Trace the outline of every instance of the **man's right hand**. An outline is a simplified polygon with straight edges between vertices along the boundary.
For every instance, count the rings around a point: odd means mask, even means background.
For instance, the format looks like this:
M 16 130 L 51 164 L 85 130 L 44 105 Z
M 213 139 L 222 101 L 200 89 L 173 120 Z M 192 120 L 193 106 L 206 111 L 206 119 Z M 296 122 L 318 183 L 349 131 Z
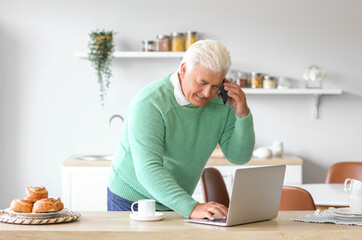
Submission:
M 216 202 L 209 202 L 205 203 L 201 203 L 197 204 L 190 214 L 188 218 L 195 219 L 200 219 L 207 218 L 211 220 L 215 220 L 214 214 L 215 216 L 215 214 L 219 216 L 223 219 L 226 219 L 228 212 L 228 208 L 221 204 Z

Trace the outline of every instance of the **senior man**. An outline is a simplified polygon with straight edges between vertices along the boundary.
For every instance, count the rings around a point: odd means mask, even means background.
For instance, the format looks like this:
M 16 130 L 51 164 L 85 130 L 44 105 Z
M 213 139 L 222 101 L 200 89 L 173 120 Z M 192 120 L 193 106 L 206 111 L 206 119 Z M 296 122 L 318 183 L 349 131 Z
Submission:
M 231 64 L 229 53 L 221 43 L 213 40 L 202 40 L 191 45 L 185 54 L 177 72 L 169 75 L 147 86 L 135 96 L 131 103 L 123 126 L 121 140 L 112 163 L 112 169 L 108 186 L 108 211 L 130 211 L 132 203 L 141 199 L 156 199 L 156 210 L 174 210 L 186 218 L 208 218 L 213 220 L 215 214 L 223 218 L 227 217 L 227 206 L 214 202 L 200 203 L 192 198 L 193 193 L 208 159 L 214 150 L 217 144 L 219 144 L 227 160 L 235 164 L 243 164 L 249 161 L 252 155 L 255 139 L 252 116 L 247 104 L 245 94 L 238 85 L 230 82 L 222 82 Z M 227 92 L 228 99 L 225 105 L 219 92 L 222 84 Z

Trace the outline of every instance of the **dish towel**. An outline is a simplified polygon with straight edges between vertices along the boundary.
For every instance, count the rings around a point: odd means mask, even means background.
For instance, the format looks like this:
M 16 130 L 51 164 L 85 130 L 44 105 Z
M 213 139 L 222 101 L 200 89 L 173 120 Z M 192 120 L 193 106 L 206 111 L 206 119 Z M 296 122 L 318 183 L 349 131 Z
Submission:
M 335 214 L 335 208 L 331 207 L 328 209 L 323 211 L 319 210 L 317 210 L 312 214 L 307 215 L 303 217 L 299 217 L 291 218 L 292 221 L 308 222 L 315 223 L 331 223 L 345 225 L 355 225 L 362 226 L 362 217 L 352 217 L 354 218 L 347 216 L 345 217 Z

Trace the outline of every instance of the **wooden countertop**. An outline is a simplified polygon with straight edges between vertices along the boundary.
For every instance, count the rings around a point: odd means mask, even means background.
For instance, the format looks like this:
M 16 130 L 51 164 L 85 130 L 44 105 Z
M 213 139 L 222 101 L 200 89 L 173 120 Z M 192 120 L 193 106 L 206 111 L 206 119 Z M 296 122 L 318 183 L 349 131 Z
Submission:
M 303 159 L 299 157 L 290 155 L 283 155 L 283 157 L 277 158 L 274 157 L 265 159 L 252 158 L 246 165 L 281 165 L 279 164 L 288 165 L 303 165 Z M 79 159 L 80 155 L 71 156 L 63 162 L 63 166 L 111 166 L 111 160 L 92 160 L 88 161 Z M 207 163 L 208 166 L 230 166 L 234 165 L 226 160 L 220 148 L 216 148 L 210 157 Z
M 358 226 L 312 223 L 307 223 L 291 221 L 290 218 L 300 216 L 304 216 L 313 212 L 303 211 L 296 211 L 294 212 L 279 212 L 279 216 L 274 220 L 229 227 L 210 226 L 206 225 L 187 223 L 179 214 L 172 212 L 165 212 L 163 220 L 155 222 L 137 222 L 129 220 L 129 212 L 81 212 L 82 216 L 79 220 L 71 223 L 42 225 L 23 225 L 0 223 L 0 239 L 28 239 L 32 238 L 37 239 L 113 239 L 155 239 L 159 240 L 168 239 L 239 239 L 314 239 L 359 239 L 362 235 L 362 227 Z

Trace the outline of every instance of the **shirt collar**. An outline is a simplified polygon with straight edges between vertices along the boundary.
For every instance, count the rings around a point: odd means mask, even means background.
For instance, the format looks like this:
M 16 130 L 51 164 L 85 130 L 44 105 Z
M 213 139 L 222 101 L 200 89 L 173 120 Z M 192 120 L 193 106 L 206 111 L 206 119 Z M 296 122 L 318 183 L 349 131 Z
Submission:
M 190 103 L 184 95 L 182 91 L 177 71 L 170 76 L 170 80 L 172 83 L 174 87 L 174 92 L 175 98 L 177 102 L 180 106 L 184 106 L 190 104 Z

